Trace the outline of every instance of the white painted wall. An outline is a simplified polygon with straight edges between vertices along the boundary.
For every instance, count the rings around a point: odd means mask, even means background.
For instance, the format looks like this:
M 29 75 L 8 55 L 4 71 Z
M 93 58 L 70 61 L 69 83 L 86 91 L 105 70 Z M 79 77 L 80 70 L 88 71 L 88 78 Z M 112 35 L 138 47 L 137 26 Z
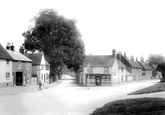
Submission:
M 12 62 L 10 59 L 9 64 L 6 64 L 6 60 L 4 59 L 0 59 L 0 83 L 8 83 L 13 81 L 12 68 Z M 10 78 L 8 79 L 6 79 L 6 72 L 9 72 L 10 74 Z
M 119 78 L 118 65 L 117 60 L 115 58 L 112 68 L 112 73 L 111 82 L 112 84 L 119 83 Z
M 47 83 L 48 85 L 49 81 L 49 78 L 50 70 L 46 70 L 46 64 L 44 54 L 43 55 L 41 60 L 40 73 L 40 79 L 42 83 Z M 47 73 L 48 75 L 48 80 L 47 77 Z M 45 78 L 45 82 L 44 80 Z

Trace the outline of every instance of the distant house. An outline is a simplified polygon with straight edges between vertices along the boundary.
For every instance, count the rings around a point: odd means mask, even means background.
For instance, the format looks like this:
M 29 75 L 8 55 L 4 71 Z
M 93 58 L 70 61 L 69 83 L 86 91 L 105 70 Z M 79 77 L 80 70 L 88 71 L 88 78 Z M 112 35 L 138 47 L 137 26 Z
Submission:
M 79 81 L 83 86 L 87 86 L 88 84 L 93 85 L 99 86 L 102 85 L 111 85 L 116 83 L 125 82 L 126 80 L 125 72 L 126 66 L 120 61 L 116 58 L 116 52 L 117 51 L 113 50 L 113 55 L 92 55 L 86 56 L 85 60 L 84 61 L 82 70 L 78 70 L 80 71 L 79 77 L 80 75 Z
M 14 46 L 12 44 L 11 47 L 9 43 L 6 48 L 7 50 L 7 51 L 12 58 L 13 59 L 12 64 L 13 85 L 16 86 L 31 85 L 31 81 L 32 69 L 32 60 L 31 60 L 21 53 L 14 50 Z
M 142 77 L 144 80 L 147 79 L 152 79 L 153 70 L 151 66 L 143 61 L 142 59 L 141 61 L 137 62 L 143 67 L 142 72 Z
M 134 61 L 134 57 L 131 57 L 131 59 L 129 59 L 126 57 L 126 53 L 124 53 L 124 57 L 122 54 L 117 54 L 119 55 L 118 58 L 119 59 L 120 57 L 120 61 L 126 66 L 126 81 L 131 81 L 142 80 L 142 66 L 136 61 L 138 60 Z
M 13 80 L 12 67 L 12 61 L 13 59 L 12 58 L 5 49 L 6 48 L 2 48 L 4 47 L 0 44 L 0 87 L 8 86 L 12 86 L 13 82 L 12 84 Z
M 29 54 L 29 53 L 25 55 L 33 61 L 32 66 L 32 73 L 33 75 L 31 76 L 36 77 L 37 77 L 37 81 L 41 80 L 42 83 L 49 84 L 49 79 L 50 69 L 50 65 L 46 60 L 43 52 L 39 52 L 41 53 L 35 53 Z
M 153 70 L 152 75 L 154 79 L 158 79 L 163 78 L 162 73 L 156 70 L 158 65 L 159 64 L 155 64 L 151 63 L 150 65 L 149 63 L 150 67 L 152 67 Z

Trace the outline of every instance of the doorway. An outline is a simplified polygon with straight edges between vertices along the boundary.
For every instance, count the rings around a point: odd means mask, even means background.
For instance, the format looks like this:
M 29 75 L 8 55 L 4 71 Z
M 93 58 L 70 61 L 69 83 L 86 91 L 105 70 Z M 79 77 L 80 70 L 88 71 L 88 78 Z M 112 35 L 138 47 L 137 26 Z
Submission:
M 96 76 L 95 79 L 96 86 L 101 86 L 101 76 Z
M 23 82 L 23 75 L 22 74 L 24 73 L 20 72 L 16 72 L 16 86 L 22 86 Z

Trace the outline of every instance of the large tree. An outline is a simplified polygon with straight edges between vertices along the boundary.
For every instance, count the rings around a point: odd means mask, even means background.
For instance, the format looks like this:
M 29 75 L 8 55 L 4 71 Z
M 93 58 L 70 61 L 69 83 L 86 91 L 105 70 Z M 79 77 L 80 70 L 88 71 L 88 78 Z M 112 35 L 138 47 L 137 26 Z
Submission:
M 150 54 L 147 60 L 148 63 L 152 64 L 156 64 L 157 66 L 156 71 L 160 71 L 162 73 L 163 79 L 165 76 L 165 57 L 163 55 L 157 54 Z
M 165 61 L 165 60 L 164 56 L 163 56 L 159 54 L 150 54 L 148 57 L 147 62 L 150 63 L 155 64 L 159 64 Z
M 85 55 L 84 46 L 84 42 L 82 41 L 80 33 L 76 26 L 76 21 L 72 19 L 68 19 L 58 14 L 55 10 L 51 9 L 43 9 L 34 17 L 32 21 L 34 21 L 34 27 L 28 28 L 28 30 L 22 34 L 25 38 L 24 44 L 26 51 L 30 51 L 33 52 L 37 50 L 42 51 L 44 51 L 44 53 L 48 60 L 51 65 L 51 72 L 55 73 L 56 74 L 62 74 L 62 69 L 65 65 L 69 68 L 73 68 L 75 72 L 79 69 L 80 66 L 83 62 Z

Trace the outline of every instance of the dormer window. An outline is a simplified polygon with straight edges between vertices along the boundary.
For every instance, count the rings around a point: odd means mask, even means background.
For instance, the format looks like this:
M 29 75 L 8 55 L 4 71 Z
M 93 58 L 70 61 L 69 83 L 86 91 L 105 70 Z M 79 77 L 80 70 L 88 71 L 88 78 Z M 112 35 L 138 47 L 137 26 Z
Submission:
M 18 69 L 21 69 L 21 61 L 18 61 Z

